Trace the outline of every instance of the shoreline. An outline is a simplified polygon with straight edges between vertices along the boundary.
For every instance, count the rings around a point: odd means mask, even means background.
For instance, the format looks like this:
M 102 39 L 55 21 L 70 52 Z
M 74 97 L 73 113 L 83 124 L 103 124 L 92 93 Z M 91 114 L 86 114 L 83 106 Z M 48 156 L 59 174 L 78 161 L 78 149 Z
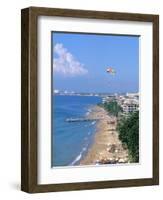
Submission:
M 124 148 L 121 142 L 118 137 L 118 134 L 116 130 L 116 126 L 117 122 L 116 121 L 116 117 L 110 116 L 105 109 L 97 105 L 91 108 L 91 112 L 89 113 L 88 117 L 94 119 L 94 118 L 98 118 L 99 119 L 96 123 L 96 131 L 94 136 L 92 145 L 89 148 L 87 153 L 84 157 L 80 162 L 79 165 L 91 165 L 110 164 L 123 163 L 127 163 L 129 162 L 128 155 L 128 149 Z

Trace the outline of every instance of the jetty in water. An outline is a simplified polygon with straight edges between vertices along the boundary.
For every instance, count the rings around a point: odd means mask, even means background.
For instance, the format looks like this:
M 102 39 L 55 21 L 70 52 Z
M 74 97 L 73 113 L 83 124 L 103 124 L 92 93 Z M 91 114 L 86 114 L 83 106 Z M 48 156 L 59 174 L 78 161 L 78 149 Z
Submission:
M 92 121 L 96 121 L 100 119 L 98 118 L 68 118 L 64 121 L 69 122 L 79 122 Z

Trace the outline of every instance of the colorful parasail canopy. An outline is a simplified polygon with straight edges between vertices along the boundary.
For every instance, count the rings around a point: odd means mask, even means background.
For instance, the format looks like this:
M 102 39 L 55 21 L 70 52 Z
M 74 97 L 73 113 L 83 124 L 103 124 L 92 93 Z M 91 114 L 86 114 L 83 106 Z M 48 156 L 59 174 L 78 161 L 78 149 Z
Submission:
M 116 73 L 116 71 L 111 67 L 109 67 L 106 69 L 107 73 L 108 73 L 112 75 L 115 75 Z

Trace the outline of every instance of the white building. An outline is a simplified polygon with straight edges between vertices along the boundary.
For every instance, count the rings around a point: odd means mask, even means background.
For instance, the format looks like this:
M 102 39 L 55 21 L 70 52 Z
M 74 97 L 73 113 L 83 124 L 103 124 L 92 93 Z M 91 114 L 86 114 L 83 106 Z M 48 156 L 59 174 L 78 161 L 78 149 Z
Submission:
M 133 98 L 138 99 L 139 97 L 139 93 L 126 93 L 126 96 L 129 98 Z
M 54 92 L 54 94 L 58 94 L 59 92 L 59 90 L 55 89 Z
M 124 113 L 126 114 L 137 111 L 139 108 L 139 101 L 135 99 L 126 99 L 121 106 Z

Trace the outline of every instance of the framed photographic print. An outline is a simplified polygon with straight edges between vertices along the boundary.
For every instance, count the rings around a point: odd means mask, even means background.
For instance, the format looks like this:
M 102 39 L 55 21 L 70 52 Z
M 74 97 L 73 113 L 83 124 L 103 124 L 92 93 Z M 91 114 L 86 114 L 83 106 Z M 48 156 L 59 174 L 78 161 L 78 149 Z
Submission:
M 22 87 L 21 91 L 22 95 L 21 158 L 21 189 L 28 193 L 91 189 L 136 186 L 159 185 L 159 180 L 159 19 L 159 15 L 109 12 L 30 7 L 22 10 L 21 15 L 22 36 L 21 41 L 22 52 L 21 56 L 22 62 Z

